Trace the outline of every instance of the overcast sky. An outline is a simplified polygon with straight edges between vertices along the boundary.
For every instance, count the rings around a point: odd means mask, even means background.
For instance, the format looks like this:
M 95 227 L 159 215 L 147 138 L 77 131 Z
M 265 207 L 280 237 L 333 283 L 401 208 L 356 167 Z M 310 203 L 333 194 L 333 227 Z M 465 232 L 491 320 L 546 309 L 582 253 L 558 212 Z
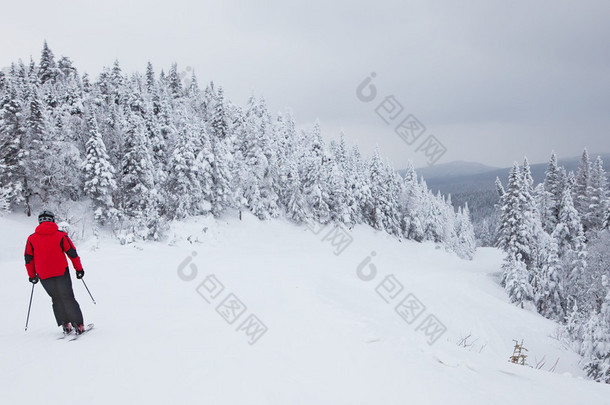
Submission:
M 201 84 L 212 80 L 223 87 L 232 101 L 243 106 L 252 92 L 265 97 L 272 112 L 291 108 L 300 127 L 310 127 L 318 118 L 326 139 L 336 138 L 342 129 L 350 145 L 357 143 L 365 154 L 371 154 L 376 145 L 400 169 L 410 159 L 419 167 L 438 157 L 438 164 L 458 160 L 476 161 L 495 166 L 508 166 L 525 155 L 533 162 L 545 162 L 553 149 L 562 157 L 579 155 L 585 146 L 591 153 L 610 152 L 610 1 L 412 1 L 310 0 L 301 2 L 279 1 L 226 1 L 220 2 L 176 0 L 165 2 L 107 0 L 103 2 L 33 1 L 3 4 L 0 19 L 0 68 L 20 59 L 38 58 L 45 38 L 56 56 L 69 56 L 80 71 L 95 75 L 118 59 L 124 72 L 144 71 L 149 59 L 157 72 L 177 61 L 180 70 L 194 69 Z M 425 127 L 425 133 L 408 145 L 393 130 L 410 113 Z M 376 97 L 369 103 L 360 100 L 355 89 L 373 72 Z M 394 96 L 392 117 L 386 116 L 388 124 L 374 111 L 388 96 Z M 421 145 L 427 145 L 432 134 L 447 152 L 426 157 Z

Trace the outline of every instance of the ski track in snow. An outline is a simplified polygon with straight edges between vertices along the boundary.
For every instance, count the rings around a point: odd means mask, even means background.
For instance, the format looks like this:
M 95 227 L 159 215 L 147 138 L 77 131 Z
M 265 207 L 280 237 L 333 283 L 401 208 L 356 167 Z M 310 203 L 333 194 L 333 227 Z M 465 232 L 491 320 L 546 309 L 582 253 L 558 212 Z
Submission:
M 15 215 L 0 218 L 3 231 L 0 242 L 0 264 L 5 276 L 0 302 L 0 388 L 2 403 L 91 404 L 123 403 L 304 404 L 536 404 L 610 404 L 610 386 L 585 380 L 578 364 L 579 357 L 556 338 L 555 324 L 533 313 L 512 306 L 496 281 L 502 256 L 496 249 L 479 249 L 474 261 L 464 261 L 430 243 L 404 242 L 361 225 L 352 230 L 353 241 L 339 256 L 332 245 L 306 228 L 282 221 L 261 222 L 247 214 L 242 222 L 236 219 L 195 218 L 174 225 L 170 240 L 122 246 L 108 236 L 75 241 L 86 272 L 85 280 L 98 304 L 94 306 L 81 282 L 72 275 L 75 293 L 88 323 L 95 323 L 95 330 L 76 341 L 57 340 L 62 331 L 54 325 L 50 299 L 39 284 L 35 288 L 29 331 L 23 332 L 30 289 L 22 258 L 25 240 L 35 227 L 34 220 Z M 515 339 L 524 339 L 530 365 L 545 357 L 546 371 L 560 358 L 554 373 L 508 363 Z M 426 306 L 424 313 L 410 326 L 394 310 L 397 302 L 410 293 Z M 432 346 L 416 327 L 427 315 L 435 315 L 448 329 Z M 241 316 L 229 325 L 215 309 L 231 293 L 247 307 Z M 252 313 L 269 328 L 253 346 L 245 333 L 236 329 Z M 210 304 L 203 299 L 196 288 L 212 273 L 225 289 Z M 404 287 L 394 302 L 386 303 L 375 289 L 390 274 Z M 375 279 L 363 282 L 356 269 L 369 257 L 377 272 Z M 186 262 L 185 272 L 197 271 L 191 282 L 178 276 L 178 266 Z M 458 341 L 470 334 L 473 347 L 458 347 Z

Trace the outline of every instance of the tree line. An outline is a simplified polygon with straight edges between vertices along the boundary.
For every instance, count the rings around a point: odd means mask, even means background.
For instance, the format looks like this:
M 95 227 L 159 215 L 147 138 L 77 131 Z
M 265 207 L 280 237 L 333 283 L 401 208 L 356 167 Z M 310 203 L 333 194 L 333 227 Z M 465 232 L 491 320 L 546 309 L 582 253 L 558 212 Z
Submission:
M 403 179 L 377 151 L 370 157 L 363 157 L 357 146 L 348 146 L 343 136 L 326 144 L 318 124 L 307 130 L 298 130 L 290 110 L 271 115 L 263 98 L 250 97 L 245 106 L 236 105 L 226 98 L 222 88 L 211 82 L 201 90 L 194 72 L 189 81 L 183 81 L 176 65 L 157 75 L 149 62 L 144 73 L 124 74 L 117 60 L 94 80 L 85 73 L 80 75 L 68 57 L 56 58 L 45 42 L 38 64 L 32 58 L 28 65 L 19 60 L 0 76 L 0 210 L 23 210 L 29 215 L 35 207 L 59 206 L 64 201 L 87 201 L 98 224 L 111 228 L 120 237 L 155 239 L 162 237 L 169 221 L 193 216 L 248 211 L 262 220 L 281 217 L 300 223 L 311 220 L 322 223 L 365 224 L 399 237 L 420 241 L 428 240 L 443 243 L 462 257 L 471 258 L 476 247 L 467 205 L 454 210 L 449 198 L 432 193 L 411 166 Z

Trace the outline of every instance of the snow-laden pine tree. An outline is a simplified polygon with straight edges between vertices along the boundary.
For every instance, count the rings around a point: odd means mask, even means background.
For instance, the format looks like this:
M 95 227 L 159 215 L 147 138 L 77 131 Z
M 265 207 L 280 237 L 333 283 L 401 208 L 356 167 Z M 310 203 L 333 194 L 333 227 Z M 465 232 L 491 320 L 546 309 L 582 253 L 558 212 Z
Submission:
M 265 100 L 262 97 L 259 101 L 255 110 L 259 120 L 258 143 L 261 147 L 265 158 L 267 162 L 267 166 L 263 172 L 259 183 L 259 187 L 263 208 L 268 218 L 277 218 L 280 213 L 280 203 L 278 195 L 276 191 L 280 176 L 280 172 L 278 168 L 278 155 L 285 152 L 283 150 L 277 149 L 278 139 L 273 137 L 279 134 L 273 130 L 271 122 L 271 117 L 267 109 Z
M 408 239 L 422 241 L 424 237 L 424 231 L 422 221 L 423 205 L 424 207 L 423 195 L 413 164 L 409 161 L 406 171 L 404 175 L 403 193 L 401 197 L 401 204 L 400 208 L 402 217 L 402 225 L 403 235 Z
M 403 182 L 401 177 L 397 173 L 389 162 L 386 162 L 384 166 L 387 189 L 386 193 L 387 207 L 386 223 L 384 227 L 388 233 L 397 236 L 402 236 L 402 218 L 400 210 L 400 199 L 403 192 Z M 451 209 L 452 218 L 453 216 L 453 207 L 447 207 Z M 451 232 L 453 232 L 453 228 L 451 226 Z M 451 223 L 446 225 L 450 227 Z
M 117 187 L 115 179 L 115 169 L 111 164 L 107 152 L 106 147 L 99 131 L 96 119 L 92 113 L 88 113 L 87 120 L 87 129 L 89 138 L 85 146 L 86 156 L 82 166 L 82 170 L 84 178 L 84 193 L 91 198 L 95 218 L 102 224 L 109 219 L 114 218 L 116 215 L 113 199 L 113 194 Z
M 610 195 L 610 191 L 608 187 L 608 178 L 603 166 L 603 161 L 599 155 L 593 164 L 591 171 L 589 194 L 589 208 L 586 219 L 586 223 L 589 225 L 589 229 L 593 231 L 598 231 L 603 229 L 610 204 L 609 195 Z
M 498 196 L 501 200 L 502 198 L 505 194 L 505 190 L 499 177 L 496 177 L 495 184 L 496 191 L 498 195 Z
M 446 228 L 444 202 L 441 197 L 440 194 L 435 196 L 428 188 L 426 182 L 422 179 L 420 183 L 420 191 L 422 192 L 423 210 L 423 223 L 424 239 L 438 243 L 442 242 L 445 235 Z
M 41 54 L 41 58 L 38 73 L 41 85 L 51 81 L 51 84 L 55 79 L 57 75 L 57 67 L 53 53 L 48 46 L 46 40 L 43 45 L 43 49 Z
M 526 214 L 531 212 L 529 207 L 532 202 L 528 200 L 527 189 L 528 185 L 524 183 L 523 172 L 516 161 L 510 173 L 508 184 L 500 203 L 501 221 L 497 246 L 503 250 L 506 254 L 503 266 L 502 284 L 506 289 L 512 301 L 523 306 L 525 301 L 534 301 L 534 292 L 531 283 L 530 285 L 532 269 L 527 267 L 533 263 L 533 255 L 534 236 L 529 234 L 531 227 L 531 218 Z
M 601 283 L 604 276 L 610 276 L 608 269 L 610 269 L 610 230 L 604 230 L 599 232 L 587 242 L 587 267 L 586 271 L 587 275 L 587 295 L 589 295 L 594 308 L 599 308 L 607 292 L 605 287 Z
M 202 122 L 194 126 L 195 140 L 195 148 L 197 152 L 196 159 L 196 173 L 201 191 L 202 198 L 198 203 L 199 209 L 201 214 L 209 214 L 212 210 L 212 203 L 214 200 L 214 188 L 213 165 L 214 157 L 210 137 L 206 127 Z
M 372 158 L 369 163 L 368 174 L 372 197 L 372 205 L 370 215 L 368 219 L 370 225 L 374 228 L 380 230 L 384 230 L 385 225 L 390 222 L 388 208 L 388 200 L 386 178 L 382 160 L 380 156 L 379 148 L 377 147 Z
M 10 211 L 9 198 L 10 196 L 9 191 L 7 188 L 0 186 L 0 215 L 2 215 Z
M 566 301 L 564 289 L 564 282 L 562 264 L 559 258 L 558 246 L 555 240 L 551 238 L 549 241 L 548 256 L 543 265 L 538 282 L 537 310 L 539 313 L 547 318 L 561 322 L 565 322 L 566 310 Z
M 269 170 L 269 163 L 263 151 L 263 146 L 261 142 L 264 138 L 260 133 L 262 130 L 260 119 L 256 113 L 256 106 L 252 97 L 249 103 L 248 109 L 243 118 L 235 128 L 235 133 L 236 137 L 235 142 L 236 146 L 234 163 L 235 167 L 234 173 L 236 178 L 241 180 L 238 183 L 238 201 L 243 199 L 243 205 L 260 219 L 266 219 L 270 217 L 267 211 L 261 195 L 260 186 L 262 185 L 266 170 Z
M 321 137 L 318 124 L 316 124 L 312 133 L 308 134 L 303 134 L 301 141 L 301 152 L 299 158 L 302 169 L 300 176 L 303 186 L 303 191 L 308 205 L 311 207 L 312 219 L 317 222 L 324 224 L 330 222 L 330 208 L 328 205 L 328 198 L 327 185 L 324 181 L 325 178 L 324 171 L 327 170 L 327 157 L 324 143 Z
M 573 205 L 571 191 L 567 188 L 563 194 L 560 204 L 559 213 L 559 221 L 552 235 L 553 238 L 558 248 L 558 255 L 562 265 L 562 276 L 566 281 L 566 292 L 571 299 L 578 301 L 580 309 L 583 309 L 581 297 L 585 283 L 584 274 L 586 266 L 586 252 L 583 228 L 578 213 Z
M 505 288 L 509 296 L 511 302 L 516 304 L 523 308 L 529 303 L 533 302 L 535 298 L 533 288 L 529 281 L 529 275 L 525 263 L 519 253 L 514 257 L 508 256 L 503 263 L 502 268 L 504 276 L 503 277 Z
M 362 223 L 366 221 L 365 214 L 369 212 L 369 209 L 372 205 L 372 200 L 371 189 L 367 181 L 366 169 L 359 150 L 357 146 L 353 146 L 350 155 L 349 166 L 349 170 L 351 181 L 350 189 L 353 196 L 355 205 L 353 209 L 355 223 Z
M 232 147 L 232 152 L 233 158 L 230 170 L 231 170 L 233 179 L 239 179 L 241 174 L 244 170 L 245 162 L 244 156 L 242 150 L 242 146 L 247 132 L 246 125 L 246 119 L 244 111 L 238 107 L 234 114 L 235 117 L 233 122 L 232 131 L 234 135 Z M 239 218 L 242 219 L 242 213 L 244 210 L 248 210 L 248 201 L 244 195 L 246 186 L 243 181 L 237 181 L 233 190 L 234 192 L 233 198 L 235 207 L 239 212 Z
M 157 207 L 158 192 L 154 188 L 153 166 L 146 140 L 146 133 L 144 123 L 138 115 L 131 113 L 126 124 L 127 130 L 124 135 L 123 158 L 121 162 L 121 169 L 119 201 L 121 212 L 129 222 L 128 225 L 134 234 L 146 237 L 155 235 L 159 231 L 155 228 L 157 219 L 155 214 Z
M 190 102 L 199 105 L 201 101 L 200 98 L 200 89 L 198 83 L 197 77 L 194 70 L 191 75 L 190 80 L 188 86 L 185 90 L 185 96 L 189 98 Z
M 581 219 L 583 228 L 586 234 L 590 225 L 587 219 L 590 217 L 591 193 L 591 164 L 587 149 L 584 149 L 578 170 L 574 179 L 575 183 L 572 189 L 572 197 L 574 205 Z
M 169 211 L 173 217 L 180 219 L 202 213 L 199 204 L 204 198 L 202 191 L 201 185 L 197 178 L 198 174 L 203 168 L 199 167 L 200 161 L 197 160 L 197 153 L 195 139 L 195 132 L 191 125 L 184 122 L 177 135 L 177 140 L 169 161 L 169 166 L 171 169 L 168 174 L 166 181 L 165 191 L 167 192 Z
M 399 205 L 402 192 L 402 180 L 396 173 L 388 162 L 386 162 L 381 158 L 379 149 L 377 147 L 368 167 L 368 176 L 370 184 L 372 199 L 372 208 L 370 218 L 370 223 L 375 229 L 384 230 L 389 233 L 397 236 L 401 234 L 402 222 Z
M 526 232 L 529 238 L 530 250 L 529 262 L 526 262 L 530 277 L 529 281 L 533 288 L 535 296 L 538 296 L 540 292 L 539 286 L 540 272 L 548 258 L 549 240 L 549 236 L 544 230 L 541 220 L 541 215 L 538 204 L 536 200 L 536 194 L 534 188 L 534 184 L 528 160 L 525 157 L 522 169 L 523 179 L 523 188 L 524 204 L 521 211 L 526 219 L 527 228 Z
M 286 209 L 288 202 L 288 179 L 291 163 L 292 161 L 296 160 L 296 131 L 291 113 L 288 110 L 285 115 L 279 112 L 272 126 L 273 138 L 275 141 L 275 148 L 277 179 L 273 183 L 275 193 L 278 197 L 278 205 Z M 249 105 L 253 104 L 255 98 L 251 97 L 249 101 Z
M 358 204 L 355 191 L 356 187 L 357 177 L 353 163 L 353 157 L 346 143 L 344 134 L 341 131 L 339 140 L 335 145 L 333 152 L 334 159 L 338 166 L 338 169 L 345 181 L 345 199 L 344 204 L 346 212 L 346 216 L 345 223 L 351 225 L 361 222 L 361 216 L 358 208 Z
M 568 308 L 567 329 L 572 338 L 578 341 L 582 339 L 583 327 L 593 307 L 590 297 L 587 291 L 590 277 L 587 271 L 587 253 L 583 228 L 578 214 L 572 202 L 570 188 L 566 188 L 562 199 L 559 214 L 559 222 L 552 236 L 558 246 L 559 257 L 562 268 L 561 276 L 565 281 L 566 308 Z
M 557 220 L 558 206 L 562 195 L 566 185 L 566 177 L 565 168 L 558 166 L 557 155 L 553 152 L 549 161 L 545 175 L 544 183 L 545 190 L 549 192 L 554 203 L 551 205 L 552 211 L 555 215 L 555 220 Z
M 581 348 L 581 354 L 589 361 L 585 364 L 584 369 L 589 377 L 599 382 L 610 383 L 610 286 L 608 282 L 608 277 L 604 274 L 602 283 L 607 292 L 599 311 L 594 311 L 584 328 L 583 342 Z
M 26 207 L 30 204 L 31 199 L 37 196 L 43 196 L 47 194 L 46 189 L 47 185 L 42 182 L 44 178 L 41 174 L 45 172 L 45 160 L 53 157 L 49 156 L 49 144 L 47 123 L 48 119 L 43 103 L 39 95 L 39 90 L 37 77 L 34 70 L 30 76 L 30 81 L 25 90 L 25 100 L 26 108 L 24 108 L 25 120 L 25 131 L 23 144 L 23 148 L 26 152 L 27 159 L 25 167 L 25 177 L 27 181 L 27 187 L 24 193 Z M 31 66 L 30 69 L 36 69 Z
M 440 215 L 442 234 L 441 232 L 440 242 L 446 242 L 445 247 L 447 251 L 454 251 L 457 240 L 455 222 L 456 217 L 454 207 L 453 207 L 450 193 L 446 197 L 442 195 L 439 190 L 435 196 L 440 210 L 441 216 Z
M 286 175 L 286 196 L 287 200 L 286 207 L 286 213 L 287 217 L 298 223 L 307 221 L 312 219 L 311 209 L 307 202 L 306 196 L 303 193 L 302 185 L 298 168 L 297 160 L 291 160 L 289 164 L 289 168 Z
M 178 72 L 178 68 L 176 63 L 173 63 L 170 69 L 167 77 L 168 85 L 169 92 L 172 98 L 177 99 L 183 96 L 183 88 L 181 78 Z
M 556 155 L 553 151 L 545 173 L 545 179 L 543 185 L 543 191 L 538 191 L 538 197 L 541 213 L 541 218 L 544 228 L 547 233 L 551 234 L 557 224 L 559 216 L 559 208 L 561 199 L 566 186 L 567 176 L 564 168 L 559 166 Z
M 156 86 L 156 80 L 154 70 L 152 63 L 148 60 L 146 69 L 145 76 L 146 89 L 148 93 L 152 94 Z
M 541 224 L 544 230 L 547 234 L 552 232 L 556 223 L 556 219 L 553 213 L 554 207 L 554 203 L 552 195 L 549 191 L 546 190 L 544 183 L 537 184 L 534 189 L 534 198 L 536 202 L 536 207 L 539 213 Z
M 113 64 L 112 68 L 109 73 L 109 95 L 111 102 L 117 105 L 125 105 L 128 103 L 126 101 L 128 89 L 126 85 L 126 79 L 122 72 L 118 59 Z
M 24 147 L 25 127 L 23 121 L 23 109 L 15 86 L 9 82 L 5 93 L 0 102 L 0 183 L 4 188 L 8 190 L 10 205 L 18 205 L 25 200 L 25 193 L 28 188 L 27 184 L 26 171 L 27 151 Z M 26 201 L 25 211 L 30 216 L 30 206 Z
M 453 248 L 457 255 L 462 258 L 469 259 L 473 259 L 476 249 L 476 239 L 474 229 L 471 221 L 470 220 L 470 212 L 467 202 L 464 207 L 460 207 L 456 214 L 455 223 L 455 239 L 456 241 Z
M 78 72 L 70 58 L 66 56 L 62 56 L 57 62 L 57 70 L 59 74 L 63 80 L 70 79 L 74 79 L 78 77 Z
M 345 223 L 349 224 L 351 221 L 351 217 L 348 205 L 348 193 L 345 175 L 335 157 L 332 157 L 327 164 L 329 167 L 325 174 L 327 176 L 326 181 L 328 188 L 328 202 L 330 213 L 330 219 L 334 222 Z
M 226 209 L 234 205 L 234 192 L 232 188 L 232 174 L 231 170 L 233 157 L 231 153 L 232 140 L 229 131 L 229 123 L 222 88 L 219 88 L 214 102 L 214 108 L 210 125 L 210 134 L 213 160 L 211 162 L 212 168 L 213 190 L 212 213 L 217 216 Z
M 66 201 L 79 201 L 84 195 L 81 168 L 84 157 L 84 146 L 87 140 L 86 124 L 80 114 L 72 115 L 65 104 L 52 110 L 48 115 L 46 126 L 46 133 L 42 142 L 42 146 L 36 153 L 37 176 L 36 181 L 39 186 L 37 192 L 38 197 L 43 204 L 49 204 L 58 205 Z

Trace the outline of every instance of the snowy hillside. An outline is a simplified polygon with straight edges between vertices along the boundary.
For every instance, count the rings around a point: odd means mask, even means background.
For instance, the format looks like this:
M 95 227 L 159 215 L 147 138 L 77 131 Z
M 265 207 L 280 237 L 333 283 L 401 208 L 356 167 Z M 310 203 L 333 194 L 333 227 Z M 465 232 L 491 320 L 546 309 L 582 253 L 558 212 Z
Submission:
M 464 261 L 429 242 L 402 241 L 366 226 L 357 226 L 347 235 L 337 228 L 312 229 L 282 221 L 262 221 L 245 214 L 244 220 L 198 217 L 173 226 L 171 241 L 122 245 L 110 237 L 75 239 L 86 273 L 85 279 L 98 304 L 92 304 L 81 282 L 72 281 L 87 323 L 94 322 L 97 328 L 77 341 L 57 340 L 61 331 L 54 325 L 50 299 L 39 284 L 35 288 L 29 331 L 23 331 L 30 290 L 22 259 L 24 242 L 35 226 L 35 220 L 13 215 L 1 218 L 0 265 L 5 276 L 0 301 L 0 397 L 3 403 L 88 404 L 128 403 L 289 404 L 554 404 L 610 404 L 610 386 L 583 379 L 578 357 L 557 339 L 554 322 L 511 305 L 497 280 L 502 258 L 496 249 L 479 249 L 473 261 Z M 531 366 L 545 359 L 543 370 L 508 363 L 515 339 L 523 339 Z M 400 302 L 407 304 L 420 303 L 426 309 L 414 312 Z M 469 347 L 458 345 L 466 336 Z

